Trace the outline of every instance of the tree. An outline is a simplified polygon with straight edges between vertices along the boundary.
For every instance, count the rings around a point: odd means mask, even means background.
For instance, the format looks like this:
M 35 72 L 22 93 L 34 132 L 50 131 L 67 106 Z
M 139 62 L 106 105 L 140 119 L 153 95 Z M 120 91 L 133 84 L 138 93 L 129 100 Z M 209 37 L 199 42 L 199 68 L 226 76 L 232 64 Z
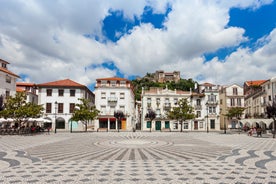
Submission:
M 244 107 L 233 107 L 228 109 L 228 113 L 224 115 L 231 119 L 235 117 L 235 118 L 240 119 L 245 109 Z
M 100 111 L 97 110 L 95 106 L 90 104 L 88 100 L 83 98 L 81 98 L 77 99 L 81 101 L 81 103 L 80 104 L 76 104 L 76 107 L 71 118 L 71 120 L 76 121 L 81 121 L 85 126 L 85 132 L 87 132 L 87 126 L 90 120 L 91 121 L 95 119 L 96 119 Z
M 16 93 L 15 97 L 8 97 L 7 101 L 4 106 L 4 110 L 0 111 L 0 117 L 9 118 L 13 119 L 15 123 L 18 123 L 18 126 L 21 126 L 21 124 L 27 122 L 29 118 L 37 118 L 42 116 L 44 108 L 43 109 L 42 105 L 38 105 L 30 102 L 26 102 L 27 97 L 26 93 L 22 92 L 17 92 L 19 93 Z
M 150 133 L 152 129 L 152 121 L 156 118 L 156 114 L 155 111 L 154 111 L 151 109 L 149 109 L 145 117 L 145 118 L 150 120 Z
M 114 116 L 117 120 L 117 128 L 119 133 L 119 129 L 122 127 L 120 127 L 122 118 L 126 117 L 125 116 L 123 112 L 124 111 L 119 110 L 115 111 L 114 112 Z
M 183 130 L 183 122 L 186 122 L 184 121 L 189 120 L 195 118 L 195 116 L 194 112 L 193 107 L 189 105 L 188 100 L 185 98 L 183 98 L 178 101 L 178 106 L 173 108 L 172 110 L 167 112 L 167 116 L 169 119 L 173 119 L 179 121 L 181 126 L 181 133 Z
M 273 124 L 272 128 L 273 138 L 275 138 L 276 129 L 275 131 L 276 125 L 276 100 L 274 100 L 272 104 L 268 104 L 266 107 L 266 113 L 268 117 L 268 118 L 272 118 L 273 120 Z
M 1 112 L 4 108 L 4 99 L 2 95 L 0 95 L 0 110 Z

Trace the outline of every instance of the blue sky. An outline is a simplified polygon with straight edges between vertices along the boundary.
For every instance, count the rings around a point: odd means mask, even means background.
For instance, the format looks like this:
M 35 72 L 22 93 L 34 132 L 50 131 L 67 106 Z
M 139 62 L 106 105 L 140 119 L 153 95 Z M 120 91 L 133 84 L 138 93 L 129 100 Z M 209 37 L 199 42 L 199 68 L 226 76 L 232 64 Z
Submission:
M 92 89 L 97 78 L 117 76 L 127 78 L 131 80 L 137 77 L 160 70 L 171 72 L 176 70 L 181 72 L 181 78 L 192 78 L 200 83 L 209 82 L 224 85 L 235 83 L 240 84 L 247 80 L 254 80 L 267 79 L 276 75 L 275 61 L 276 57 L 276 3 L 272 0 L 248 0 L 239 2 L 235 0 L 223 1 L 202 0 L 194 1 L 168 0 L 144 0 L 130 1 L 122 0 L 111 2 L 107 0 L 51 1 L 42 1 L 2 0 L 0 8 L 0 58 L 11 63 L 9 69 L 20 75 L 23 81 L 41 83 L 67 78 L 71 79 L 88 86 Z

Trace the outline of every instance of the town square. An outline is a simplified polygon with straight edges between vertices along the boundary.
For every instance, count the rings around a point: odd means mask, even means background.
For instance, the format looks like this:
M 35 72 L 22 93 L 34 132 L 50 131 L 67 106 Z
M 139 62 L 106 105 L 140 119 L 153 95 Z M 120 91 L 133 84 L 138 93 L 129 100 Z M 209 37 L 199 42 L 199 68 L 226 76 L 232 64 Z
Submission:
M 56 133 L 49 133 L 26 136 L 19 136 L 17 135 L 0 137 L 0 183 L 228 183 L 260 183 L 275 184 L 276 178 L 276 141 L 269 135 L 265 135 L 260 138 L 255 135 L 249 136 L 244 133 L 212 133 L 200 132 L 196 133 L 190 132 L 186 133 L 174 132 L 118 132 Z

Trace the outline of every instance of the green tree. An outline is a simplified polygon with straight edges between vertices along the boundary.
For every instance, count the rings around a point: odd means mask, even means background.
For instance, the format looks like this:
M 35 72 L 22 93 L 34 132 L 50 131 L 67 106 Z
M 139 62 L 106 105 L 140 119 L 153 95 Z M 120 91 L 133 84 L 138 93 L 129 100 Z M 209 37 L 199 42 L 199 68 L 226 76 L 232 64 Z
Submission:
M 266 113 L 268 117 L 268 118 L 272 118 L 273 119 L 273 123 L 271 129 L 272 129 L 273 137 L 274 138 L 275 138 L 276 128 L 276 101 L 274 100 L 272 104 L 268 104 L 266 107 Z
M 114 111 L 114 116 L 117 120 L 117 128 L 119 133 L 119 129 L 121 128 L 121 122 L 122 118 L 126 117 L 125 116 L 123 112 L 124 111 L 118 110 L 119 111 Z
M 235 118 L 240 119 L 245 109 L 244 107 L 231 107 L 233 108 L 229 108 L 227 114 L 224 115 L 231 119 L 235 117 Z
M 30 102 L 26 102 L 27 97 L 26 93 L 22 92 L 18 92 L 14 97 L 9 97 L 7 100 L 7 101 L 4 106 L 4 110 L 0 111 L 0 117 L 8 118 L 12 118 L 16 124 L 17 122 L 19 127 L 20 126 L 24 123 L 27 122 L 29 118 L 37 118 L 42 116 L 44 108 L 43 109 L 42 105 L 38 105 Z
M 167 112 L 167 117 L 170 119 L 176 120 L 180 122 L 181 128 L 181 133 L 183 130 L 183 122 L 186 122 L 184 121 L 189 120 L 195 118 L 194 110 L 192 106 L 190 106 L 187 99 L 185 98 L 183 98 L 178 101 L 178 105 L 171 110 Z
M 81 98 L 77 99 L 81 101 L 81 103 L 80 104 L 76 104 L 76 107 L 73 114 L 71 118 L 71 120 L 76 121 L 81 121 L 85 126 L 85 130 L 87 133 L 87 126 L 90 120 L 91 121 L 92 121 L 97 118 L 98 115 L 100 111 L 97 110 L 95 106 L 90 104 L 88 100 L 83 98 Z
M 156 114 L 155 111 L 154 111 L 151 109 L 149 109 L 145 117 L 145 118 L 150 120 L 150 133 L 152 129 L 152 121 L 156 118 Z

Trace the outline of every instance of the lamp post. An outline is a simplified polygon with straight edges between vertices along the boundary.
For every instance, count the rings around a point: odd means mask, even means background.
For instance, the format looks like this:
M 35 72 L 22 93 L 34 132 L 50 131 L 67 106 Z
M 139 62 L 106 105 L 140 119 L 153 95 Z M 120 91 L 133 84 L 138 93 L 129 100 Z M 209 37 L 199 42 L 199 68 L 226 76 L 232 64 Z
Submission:
M 55 133 L 57 133 L 57 122 L 56 118 L 57 114 L 57 107 L 58 103 L 59 102 L 55 101 Z
M 207 117 L 207 133 L 209 133 L 209 129 L 208 116 L 208 105 L 206 108 L 207 114 L 206 119 Z
M 226 134 L 226 119 L 224 115 L 224 134 Z

